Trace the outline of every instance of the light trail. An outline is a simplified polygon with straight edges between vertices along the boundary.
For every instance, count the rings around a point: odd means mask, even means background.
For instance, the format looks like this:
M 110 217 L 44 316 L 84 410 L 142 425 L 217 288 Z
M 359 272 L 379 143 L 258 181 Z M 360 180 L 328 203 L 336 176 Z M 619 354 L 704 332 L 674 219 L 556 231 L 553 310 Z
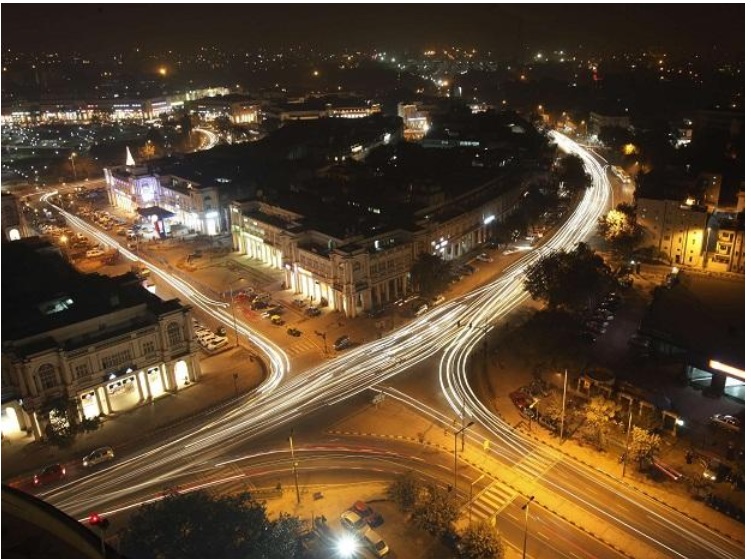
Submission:
M 609 201 L 609 187 L 600 165 L 583 150 L 581 156 L 593 180 L 593 186 L 584 193 L 582 201 L 559 230 L 542 246 L 527 253 L 494 281 L 445 305 L 434 308 L 417 320 L 379 340 L 351 350 L 330 361 L 289 378 L 289 359 L 276 345 L 238 323 L 240 331 L 260 347 L 274 369 L 271 379 L 252 397 L 240 402 L 236 408 L 220 411 L 195 431 L 183 433 L 91 475 L 72 481 L 45 494 L 45 499 L 74 516 L 85 514 L 93 507 L 116 503 L 134 489 L 144 490 L 193 471 L 197 463 L 220 460 L 252 439 L 328 405 L 333 405 L 395 376 L 441 351 L 440 384 L 453 411 L 459 416 L 464 400 L 469 406 L 469 415 L 484 425 L 508 447 L 503 451 L 522 458 L 538 448 L 515 433 L 479 404 L 466 378 L 467 362 L 472 351 L 482 340 L 484 328 L 455 328 L 456 322 L 493 325 L 528 297 L 523 288 L 523 270 L 548 250 L 570 249 L 588 236 Z M 196 305 L 228 325 L 231 321 L 224 303 L 210 299 L 173 275 L 130 254 L 129 258 L 141 261 Z M 579 147 L 563 135 L 551 133 L 563 150 L 577 152 Z M 607 491 L 619 490 L 598 480 L 594 481 Z M 113 246 L 113 241 L 104 235 L 105 245 Z M 88 232 L 92 227 L 81 221 Z M 702 548 L 710 553 L 710 547 L 703 544 Z

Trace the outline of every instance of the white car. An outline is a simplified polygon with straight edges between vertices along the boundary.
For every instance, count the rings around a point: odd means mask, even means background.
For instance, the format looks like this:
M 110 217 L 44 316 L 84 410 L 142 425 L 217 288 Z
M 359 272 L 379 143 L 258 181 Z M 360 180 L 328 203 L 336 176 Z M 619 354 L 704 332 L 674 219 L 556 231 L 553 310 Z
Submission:
M 742 427 L 742 422 L 737 418 L 731 415 L 716 414 L 710 417 L 710 421 L 715 424 L 726 429 L 735 431 L 739 431 Z
M 82 462 L 83 468 L 89 468 L 114 459 L 115 455 L 113 450 L 110 446 L 106 446 L 93 451 L 83 458 Z
M 476 260 L 478 260 L 482 262 L 487 262 L 485 263 L 493 262 L 493 259 L 485 253 L 482 253 L 476 257 Z
M 222 338 L 215 341 L 208 343 L 205 347 L 207 351 L 214 351 L 223 347 L 227 345 L 228 343 L 227 339 L 226 338 Z
M 374 530 L 366 526 L 366 529 L 361 533 L 361 537 L 367 547 L 379 558 L 387 556 L 390 550 L 388 546 L 381 536 Z
M 104 255 L 105 253 L 102 249 L 98 248 L 93 248 L 95 249 L 91 249 L 86 252 L 86 257 L 89 258 L 96 258 Z
M 357 513 L 351 510 L 348 510 L 340 515 L 340 521 L 343 527 L 349 532 L 360 535 L 364 534 L 369 528 L 365 519 L 361 518 Z

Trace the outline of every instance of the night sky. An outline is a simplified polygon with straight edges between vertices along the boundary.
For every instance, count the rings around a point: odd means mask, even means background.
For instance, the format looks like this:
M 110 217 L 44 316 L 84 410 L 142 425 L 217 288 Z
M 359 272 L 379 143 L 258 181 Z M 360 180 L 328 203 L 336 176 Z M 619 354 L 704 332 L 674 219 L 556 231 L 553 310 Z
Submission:
M 744 4 L 600 5 L 539 4 L 407 5 L 374 4 L 364 5 L 337 4 L 333 5 L 175 4 L 163 5 L 53 4 L 6 4 L 2 5 L 2 47 L 21 50 L 108 51 L 139 46 L 148 50 L 168 48 L 179 50 L 192 49 L 197 46 L 244 47 L 311 44 L 324 48 L 422 48 L 455 45 L 492 50 L 497 53 L 520 54 L 519 44 L 536 49 L 571 49 L 581 45 L 587 50 L 630 51 L 646 48 L 663 48 L 670 51 L 705 53 L 714 48 L 723 52 L 744 53 Z

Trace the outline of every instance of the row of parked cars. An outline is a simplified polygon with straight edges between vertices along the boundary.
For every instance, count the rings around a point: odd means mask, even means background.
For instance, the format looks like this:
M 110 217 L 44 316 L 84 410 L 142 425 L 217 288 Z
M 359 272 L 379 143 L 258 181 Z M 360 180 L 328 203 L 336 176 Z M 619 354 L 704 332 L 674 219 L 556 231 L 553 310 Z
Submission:
M 340 517 L 340 522 L 344 529 L 357 539 L 377 557 L 385 557 L 389 552 L 389 548 L 385 541 L 374 528 L 383 524 L 384 520 L 382 516 L 378 513 L 369 505 L 362 501 L 356 501 L 353 505 L 342 513 Z
M 211 352 L 217 351 L 227 346 L 228 342 L 226 331 L 222 326 L 216 331 L 212 331 L 207 327 L 199 323 L 196 319 L 192 319 L 195 335 L 198 342 L 206 351 Z
M 614 319 L 614 314 L 620 306 L 622 302 L 622 298 L 617 292 L 611 292 L 603 299 L 597 308 L 589 313 L 584 317 L 580 337 L 585 341 L 589 343 L 594 343 L 599 335 L 606 333 L 608 327 Z

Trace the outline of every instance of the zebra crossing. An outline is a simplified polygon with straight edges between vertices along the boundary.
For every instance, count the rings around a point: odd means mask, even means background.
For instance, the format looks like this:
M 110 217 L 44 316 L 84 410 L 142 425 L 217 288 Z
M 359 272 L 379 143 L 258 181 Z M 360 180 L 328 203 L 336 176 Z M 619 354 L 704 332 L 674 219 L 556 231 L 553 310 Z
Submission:
M 474 497 L 470 505 L 463 510 L 464 514 L 469 515 L 469 507 L 472 507 L 472 514 L 474 519 L 488 519 L 496 515 L 511 502 L 515 499 L 518 494 L 515 490 L 495 480 Z
M 513 469 L 529 477 L 533 480 L 538 479 L 547 473 L 560 459 L 560 454 L 556 452 L 551 451 L 542 445 L 540 445 L 524 456 L 524 458 L 515 464 Z
M 323 348 L 320 342 L 316 343 L 313 339 L 302 339 L 297 341 L 285 349 L 287 354 L 293 356 L 311 352 L 322 352 Z

